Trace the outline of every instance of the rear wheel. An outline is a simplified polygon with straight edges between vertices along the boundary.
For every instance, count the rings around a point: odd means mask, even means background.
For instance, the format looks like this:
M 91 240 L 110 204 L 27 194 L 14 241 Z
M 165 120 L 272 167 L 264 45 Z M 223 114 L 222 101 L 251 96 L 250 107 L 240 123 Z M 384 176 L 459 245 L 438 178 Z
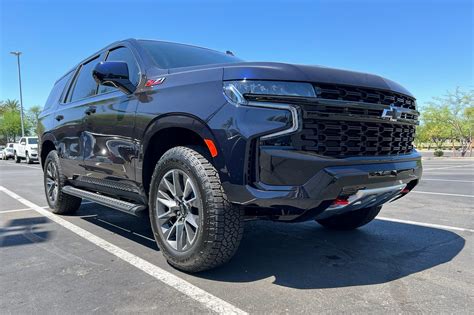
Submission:
M 82 199 L 77 197 L 66 194 L 62 192 L 62 188 L 65 186 L 66 178 L 63 174 L 57 153 L 54 149 L 48 155 L 46 158 L 44 168 L 44 185 L 46 198 L 49 206 L 54 214 L 70 214 L 75 212 L 80 207 Z
M 323 226 L 330 229 L 339 230 L 352 230 L 367 224 L 373 220 L 378 214 L 383 206 L 379 206 L 375 207 L 365 208 L 349 212 L 331 217 L 325 219 L 315 220 Z
M 191 272 L 198 272 L 216 267 L 228 261 L 234 254 L 241 240 L 243 229 L 242 211 L 229 203 L 223 190 L 217 171 L 203 155 L 193 148 L 183 147 L 176 147 L 167 151 L 162 157 L 157 164 L 151 181 L 149 206 L 151 223 L 155 238 L 163 254 L 171 265 L 179 269 Z

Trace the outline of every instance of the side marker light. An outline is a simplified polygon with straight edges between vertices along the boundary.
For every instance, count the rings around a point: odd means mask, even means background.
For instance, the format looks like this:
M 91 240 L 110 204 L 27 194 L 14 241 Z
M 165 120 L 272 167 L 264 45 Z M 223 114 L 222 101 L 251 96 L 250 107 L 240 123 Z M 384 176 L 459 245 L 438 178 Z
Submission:
M 217 149 L 214 143 L 211 139 L 204 139 L 205 142 L 210 152 L 212 157 L 215 157 L 219 154 L 218 153 Z

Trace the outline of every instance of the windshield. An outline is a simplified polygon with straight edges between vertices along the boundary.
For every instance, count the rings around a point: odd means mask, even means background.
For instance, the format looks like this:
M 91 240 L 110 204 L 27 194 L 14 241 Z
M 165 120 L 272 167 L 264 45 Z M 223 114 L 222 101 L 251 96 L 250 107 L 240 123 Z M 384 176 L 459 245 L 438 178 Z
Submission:
M 144 49 L 150 54 L 152 58 L 159 67 L 164 69 L 185 67 L 212 64 L 231 63 L 241 62 L 242 60 L 234 56 L 216 51 L 204 48 L 181 44 L 147 40 L 140 40 L 139 42 Z
M 38 142 L 38 138 L 29 138 L 28 140 L 28 144 L 37 144 Z

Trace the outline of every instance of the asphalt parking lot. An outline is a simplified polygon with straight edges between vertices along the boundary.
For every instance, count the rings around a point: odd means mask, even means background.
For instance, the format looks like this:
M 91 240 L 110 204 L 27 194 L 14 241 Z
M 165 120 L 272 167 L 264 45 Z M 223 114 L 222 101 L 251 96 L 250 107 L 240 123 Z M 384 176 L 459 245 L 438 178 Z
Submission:
M 55 217 L 46 211 L 40 165 L 15 164 L 11 161 L 0 161 L 0 313 L 156 313 L 160 312 L 179 313 L 243 313 L 409 313 L 472 313 L 474 309 L 474 159 L 429 159 L 424 162 L 424 179 L 412 194 L 394 203 L 385 206 L 378 219 L 358 231 L 336 232 L 326 230 L 314 222 L 287 224 L 262 221 L 248 222 L 240 248 L 232 261 L 219 269 L 192 275 L 177 271 L 168 265 L 154 242 L 148 219 L 134 217 L 85 201 L 76 215 Z

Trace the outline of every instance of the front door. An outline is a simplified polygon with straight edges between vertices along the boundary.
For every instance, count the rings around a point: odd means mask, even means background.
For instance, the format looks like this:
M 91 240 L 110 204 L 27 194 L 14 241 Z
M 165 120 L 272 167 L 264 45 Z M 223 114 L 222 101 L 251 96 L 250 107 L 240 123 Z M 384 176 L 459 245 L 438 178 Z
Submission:
M 138 100 L 135 94 L 129 95 L 115 88 L 104 86 L 99 86 L 98 93 L 91 111 L 86 117 L 83 137 L 84 149 L 85 180 L 98 186 L 102 186 L 112 189 L 122 189 L 128 191 L 137 191 L 138 189 L 135 183 L 135 160 L 137 156 L 138 149 L 134 138 L 135 116 Z M 118 47 L 108 52 L 106 61 L 124 61 L 128 65 L 130 79 L 134 84 L 138 84 L 139 76 L 139 68 L 132 52 L 127 47 Z

